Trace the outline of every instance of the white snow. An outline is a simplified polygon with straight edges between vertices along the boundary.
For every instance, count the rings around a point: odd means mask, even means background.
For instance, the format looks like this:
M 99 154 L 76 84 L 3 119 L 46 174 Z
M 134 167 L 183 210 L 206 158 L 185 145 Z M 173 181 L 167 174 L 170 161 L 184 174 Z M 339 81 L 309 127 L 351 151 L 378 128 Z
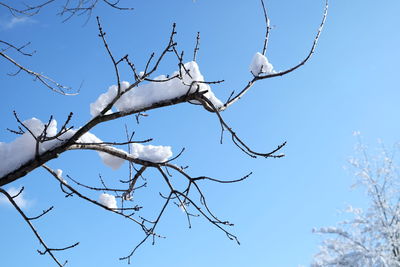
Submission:
M 61 169 L 57 169 L 56 172 L 57 177 L 59 178 L 63 177 L 62 176 L 63 171 Z
M 69 183 L 64 179 L 63 180 L 62 173 L 63 175 L 63 170 L 59 169 L 56 169 L 56 172 L 55 170 L 57 177 L 58 178 L 64 183 L 67 184 Z
M 32 134 L 36 137 L 40 135 L 43 131 L 45 126 L 41 121 L 35 118 L 33 118 L 22 122 L 31 132 L 31 134 L 27 131 L 10 143 L 6 143 L 0 142 L 0 178 L 6 174 L 11 172 L 30 160 L 34 159 L 36 151 L 36 141 L 32 135 Z M 56 139 L 44 142 L 39 144 L 39 154 L 43 154 L 45 152 L 62 144 L 72 136 L 77 131 L 71 130 Z M 102 152 L 98 152 L 104 164 L 114 169 L 118 169 L 122 164 L 124 160 Z M 101 143 L 102 141 L 94 135 L 90 133 L 86 133 L 76 142 L 85 143 Z M 53 119 L 49 125 L 46 132 L 48 137 L 54 137 L 57 133 L 57 122 Z M 62 174 L 61 170 L 57 171 L 57 175 Z
M 98 152 L 98 153 L 104 164 L 110 167 L 114 170 L 119 169 L 124 162 L 124 159 L 123 159 L 116 157 L 104 152 Z M 89 132 L 87 133 L 86 133 L 78 139 L 78 142 L 83 143 L 102 143 L 103 141 L 93 134 Z
M 356 185 L 364 187 L 365 192 L 368 197 L 365 202 L 369 204 L 365 210 L 349 206 L 345 211 L 351 214 L 346 215 L 347 219 L 338 223 L 338 227 L 326 227 L 314 230 L 315 233 L 320 233 L 324 235 L 329 234 L 322 242 L 319 248 L 319 252 L 314 256 L 312 267 L 388 267 L 399 267 L 398 249 L 400 245 L 399 239 L 396 237 L 400 236 L 400 223 L 394 222 L 399 216 L 400 212 L 398 203 L 400 194 L 399 185 L 398 167 L 395 160 L 396 148 L 389 152 L 383 146 L 377 155 L 371 156 L 366 148 L 359 143 L 356 148 L 357 154 L 356 158 L 352 161 L 351 165 L 354 169 L 354 173 L 356 177 Z
M 15 140 L 10 143 L 6 143 L 0 142 L 0 177 L 16 169 L 23 164 L 35 157 L 36 149 L 36 142 L 32 134 L 35 136 L 39 136 L 43 131 L 45 126 L 41 121 L 35 118 L 33 118 L 22 122 L 26 127 L 30 129 L 31 133 L 27 131 L 22 135 L 17 137 Z M 59 144 L 61 142 L 55 139 L 50 141 L 40 144 L 39 149 L 39 155 Z M 53 137 L 57 132 L 57 122 L 53 119 L 47 129 L 47 137 Z
M 98 152 L 98 153 L 101 158 L 103 163 L 108 166 L 114 170 L 115 170 L 119 169 L 124 162 L 124 159 L 119 158 L 111 155 L 107 153 L 102 152 Z
M 136 158 L 156 163 L 159 163 L 167 161 L 172 155 L 171 147 L 169 146 L 162 146 L 144 145 L 136 143 L 132 143 L 134 144 L 131 144 L 131 155 L 135 158 Z
M 90 112 L 93 117 L 97 116 L 115 97 L 117 94 L 118 90 L 118 86 L 117 85 L 113 85 L 108 88 L 108 89 L 107 93 L 104 93 L 99 96 L 95 103 L 90 104 Z M 130 86 L 129 82 L 124 81 L 122 82 L 121 83 L 121 91 L 127 90 L 126 89 Z M 110 110 L 105 114 L 110 114 L 112 110 Z
M 176 78 L 161 82 L 151 82 L 144 84 L 132 89 L 123 95 L 114 105 L 117 110 L 123 112 L 128 112 L 135 109 L 150 107 L 153 104 L 160 101 L 165 101 L 184 95 L 190 91 L 190 93 L 194 92 L 198 90 L 201 92 L 207 91 L 204 95 L 206 97 L 213 103 L 216 108 L 223 106 L 223 104 L 214 94 L 208 84 L 202 83 L 204 79 L 196 62 L 192 61 L 185 64 L 181 67 L 182 79 Z M 90 105 L 91 116 L 97 116 L 112 100 L 116 95 L 118 86 L 114 85 L 108 88 L 108 92 L 100 95 L 96 101 Z M 167 79 L 167 76 L 162 75 L 153 79 L 161 81 Z M 123 90 L 130 86 L 128 82 L 123 82 L 124 85 Z M 173 77 L 179 74 L 178 70 L 169 77 Z
M 117 209 L 117 202 L 114 196 L 109 194 L 104 193 L 99 196 L 99 202 L 103 205 L 111 209 Z
M 251 73 L 255 76 L 258 76 L 262 74 L 268 74 L 275 73 L 275 72 L 272 65 L 265 56 L 258 52 L 254 55 L 254 56 L 251 64 L 249 68 Z
M 40 120 L 33 118 L 22 122 L 32 133 L 32 134 L 26 131 L 23 135 L 19 136 L 13 141 L 9 143 L 0 142 L 0 177 L 1 177 L 15 170 L 27 162 L 35 158 L 36 148 L 36 141 L 32 135 L 38 137 L 44 130 L 45 126 Z M 158 146 L 137 144 L 131 144 L 132 157 L 156 163 L 164 162 L 168 160 L 172 155 L 171 147 L 167 146 Z M 61 145 L 75 134 L 76 130 L 70 130 L 56 139 L 44 142 L 39 144 L 39 154 L 42 154 L 47 151 Z M 125 160 L 104 152 L 98 152 L 104 164 L 115 170 L 121 167 Z M 103 141 L 93 134 L 89 132 L 86 133 L 77 140 L 77 143 L 101 144 Z M 57 122 L 53 119 L 47 128 L 47 137 L 54 137 L 57 133 Z M 56 170 L 57 176 L 61 178 L 62 170 Z M 120 151 L 129 154 L 121 149 Z M 112 148 L 118 150 L 117 148 Z

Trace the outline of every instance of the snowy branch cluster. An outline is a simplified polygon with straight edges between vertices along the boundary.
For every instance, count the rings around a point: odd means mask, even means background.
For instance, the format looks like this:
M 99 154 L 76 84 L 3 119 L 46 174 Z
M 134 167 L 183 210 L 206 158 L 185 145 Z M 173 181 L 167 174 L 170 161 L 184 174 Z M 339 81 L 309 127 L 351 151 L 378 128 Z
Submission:
M 320 251 L 315 257 L 313 267 L 333 266 L 337 267 L 400 267 L 400 182 L 399 169 L 395 162 L 395 153 L 399 151 L 397 147 L 393 152 L 388 152 L 383 146 L 381 153 L 376 157 L 371 157 L 364 146 L 358 146 L 359 157 L 350 160 L 350 165 L 354 168 L 357 179 L 357 185 L 365 189 L 369 200 L 369 206 L 365 211 L 358 208 L 349 207 L 346 212 L 352 215 L 352 219 L 347 221 L 341 222 L 338 227 L 327 227 L 314 230 L 317 233 L 333 236 L 331 238 L 325 239 L 320 247 Z
M 252 157 L 276 158 L 284 156 L 279 152 L 286 143 L 281 144 L 269 152 L 259 152 L 249 147 L 223 118 L 221 113 L 242 98 L 249 89 L 258 81 L 288 74 L 305 64 L 314 52 L 327 15 L 327 2 L 323 18 L 310 50 L 305 58 L 299 63 L 283 71 L 275 71 L 266 56 L 269 31 L 269 22 L 263 0 L 262 2 L 266 24 L 266 37 L 263 43 L 263 52 L 255 54 L 249 68 L 251 77 L 244 87 L 236 93 L 232 92 L 228 100 L 224 103 L 217 98 L 211 89 L 212 85 L 221 83 L 224 81 L 208 81 L 204 78 L 196 61 L 196 56 L 199 49 L 199 33 L 194 51 L 193 61 L 185 62 L 183 58 L 184 52 L 179 50 L 175 40 L 176 28 L 175 23 L 163 50 L 150 56 L 143 71 L 138 71 L 128 55 L 116 59 L 107 40 L 99 18 L 97 17 L 99 36 L 115 70 L 116 84 L 111 86 L 90 105 L 90 111 L 92 118 L 80 127 L 70 126 L 73 116 L 72 112 L 58 130 L 56 121 L 51 116 L 47 123 L 35 118 L 22 121 L 14 111 L 18 129 L 9 131 L 19 135 L 13 142 L 0 144 L 0 192 L 16 208 L 38 239 L 45 250 L 39 253 L 50 255 L 59 266 L 65 266 L 55 257 L 55 252 L 75 247 L 78 243 L 62 248 L 50 248 L 33 225 L 33 221 L 40 218 L 51 211 L 52 207 L 35 217 L 28 217 L 18 205 L 17 199 L 22 193 L 22 188 L 16 195 L 1 188 L 24 177 L 32 171 L 41 167 L 48 171 L 59 183 L 61 191 L 67 197 L 74 196 L 127 219 L 141 228 L 144 234 L 142 241 L 121 259 L 129 262 L 135 251 L 149 239 L 155 240 L 161 236 L 155 231 L 167 206 L 174 202 L 184 213 L 190 226 L 193 217 L 202 217 L 219 229 L 230 239 L 239 243 L 238 238 L 226 229 L 234 224 L 220 219 L 211 211 L 201 187 L 203 181 L 218 183 L 236 183 L 248 178 L 250 174 L 235 180 L 222 180 L 206 176 L 193 176 L 187 173 L 185 167 L 174 165 L 173 161 L 181 155 L 183 150 L 174 157 L 171 147 L 147 144 L 153 139 L 138 141 L 133 139 L 133 133 L 126 131 L 127 140 L 123 142 L 104 141 L 90 132 L 95 127 L 106 122 L 129 116 L 140 116 L 146 111 L 184 103 L 199 105 L 216 116 L 221 126 L 221 142 L 225 131 L 230 135 L 233 142 L 241 151 Z M 124 161 L 129 163 L 129 173 L 126 180 L 120 180 L 120 188 L 108 187 L 100 176 L 101 187 L 84 184 L 77 179 L 71 177 L 59 169 L 54 169 L 47 165 L 51 160 L 61 156 L 65 152 L 71 150 L 93 150 L 98 152 L 102 162 L 113 169 L 119 169 Z M 141 207 L 134 196 L 135 191 L 146 186 L 144 175 L 151 169 L 156 172 L 170 191 L 166 194 L 160 194 L 163 204 L 155 218 L 147 219 L 140 215 Z M 1 48 L 0 55 L 13 66 L 17 68 L 17 74 L 23 72 L 32 76 L 53 91 L 68 96 L 69 88 L 63 86 L 50 78 L 21 65 L 9 55 L 10 51 L 25 56 L 32 56 L 24 51 L 25 46 L 17 47 L 8 42 L 0 41 Z M 18 9 L 0 2 L 0 6 L 9 10 L 12 14 L 33 15 L 54 1 L 50 0 L 40 5 L 28 6 L 24 9 Z M 99 1 L 78 1 L 79 4 L 86 4 L 75 9 L 64 6 L 63 13 L 72 16 L 81 13 L 90 13 Z M 176 59 L 175 72 L 169 75 L 153 76 L 167 55 Z M 131 82 L 123 81 L 120 76 L 120 69 L 123 65 L 131 71 Z M 179 188 L 172 176 L 184 177 L 185 185 Z M 123 9 L 113 2 L 102 1 L 113 8 Z M 89 192 L 96 192 L 99 198 L 92 198 Z M 118 147 L 123 145 L 127 146 L 126 151 Z

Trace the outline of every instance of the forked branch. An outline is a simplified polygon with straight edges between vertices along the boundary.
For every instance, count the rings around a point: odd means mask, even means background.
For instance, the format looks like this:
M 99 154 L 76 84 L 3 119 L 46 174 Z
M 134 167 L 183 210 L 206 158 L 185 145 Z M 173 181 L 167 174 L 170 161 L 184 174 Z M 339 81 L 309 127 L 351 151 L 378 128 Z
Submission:
M 38 250 L 38 253 L 42 255 L 46 254 L 46 253 L 50 255 L 50 256 L 58 266 L 62 267 L 63 265 L 64 267 L 67 262 L 67 261 L 62 264 L 60 262 L 54 254 L 53 252 L 56 251 L 61 251 L 69 249 L 74 247 L 78 245 L 80 243 L 78 242 L 72 245 L 62 248 L 52 248 L 48 246 L 47 245 L 39 233 L 36 229 L 31 222 L 31 221 L 36 219 L 42 216 L 48 212 L 50 210 L 44 211 L 41 215 L 34 217 L 28 217 L 24 212 L 18 205 L 14 199 L 19 195 L 17 194 L 16 196 L 12 196 L 5 190 L 0 187 L 0 193 L 2 193 L 8 200 L 28 225 L 38 240 L 40 244 L 44 247 L 45 250 L 43 251 Z
M 18 68 L 18 70 L 14 73 L 9 75 L 13 76 L 18 75 L 21 71 L 26 73 L 34 78 L 34 80 L 38 80 L 40 82 L 46 87 L 52 91 L 63 95 L 77 95 L 77 93 L 67 93 L 72 89 L 69 87 L 67 87 L 57 82 L 53 79 L 47 76 L 37 72 L 31 70 L 25 67 L 3 52 L 0 52 L 0 56 L 2 57 L 12 64 Z
M 308 62 L 314 53 L 323 28 L 325 24 L 328 12 L 328 0 L 326 0 L 325 5 L 323 16 L 322 20 L 318 29 L 312 45 L 310 50 L 306 57 L 302 61 L 296 65 L 286 70 L 268 74 L 256 76 L 251 80 L 247 84 L 238 94 L 233 97 L 230 97 L 228 101 L 222 106 L 224 107 L 219 108 L 219 111 L 222 111 L 226 109 L 238 100 L 253 86 L 255 82 L 266 79 L 285 75 L 290 73 L 299 68 Z M 264 41 L 264 48 L 266 49 L 269 35 L 268 24 L 269 20 L 265 12 L 265 16 L 267 21 L 267 32 L 266 37 Z M 267 50 L 263 50 L 263 54 Z

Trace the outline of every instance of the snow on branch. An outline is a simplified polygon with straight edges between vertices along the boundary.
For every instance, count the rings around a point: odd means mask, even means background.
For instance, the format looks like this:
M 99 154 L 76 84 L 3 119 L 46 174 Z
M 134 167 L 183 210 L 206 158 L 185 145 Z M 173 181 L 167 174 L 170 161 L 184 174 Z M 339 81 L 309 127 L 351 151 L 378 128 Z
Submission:
M 36 118 L 32 118 L 21 123 L 25 127 L 26 132 L 21 133 L 21 136 L 17 137 L 13 142 L 7 143 L 0 142 L 0 160 L 2 163 L 0 166 L 0 177 L 18 168 L 25 163 L 35 159 L 38 156 L 67 142 L 77 131 L 71 129 L 58 135 L 56 120 L 52 119 L 47 125 Z M 130 143 L 132 154 L 126 154 L 135 158 L 156 163 L 167 161 L 172 155 L 171 147 L 144 145 L 137 143 Z M 81 149 L 84 149 L 86 145 L 94 144 L 106 147 L 110 145 L 105 145 L 103 141 L 93 134 L 88 131 L 75 142 L 79 144 Z M 100 151 L 99 154 L 104 164 L 115 170 L 119 168 L 125 160 Z M 43 136 L 47 136 L 42 140 L 38 139 Z M 120 150 L 124 153 L 127 152 Z M 58 138 L 52 138 L 56 136 Z
M 129 146 L 131 146 L 131 150 L 130 154 L 135 158 L 156 163 L 162 163 L 168 161 L 172 156 L 173 155 L 170 146 L 162 146 L 144 145 L 136 143 L 134 143 Z
M 267 25 L 266 34 L 264 42 L 264 47 L 262 53 L 256 53 L 250 65 L 250 70 L 254 77 L 247 84 L 240 92 L 235 95 L 233 91 L 229 98 L 219 110 L 219 111 L 223 111 L 240 99 L 251 89 L 256 82 L 262 80 L 286 75 L 296 70 L 301 67 L 309 61 L 314 53 L 316 48 L 322 31 L 325 24 L 328 13 L 329 2 L 326 0 L 325 7 L 323 15 L 322 20 L 319 26 L 310 50 L 305 58 L 299 63 L 283 71 L 274 71 L 272 66 L 265 55 L 270 31 L 270 25 L 263 0 L 260 0 L 263 6 L 265 19 Z
M 204 181 L 225 184 L 240 182 L 248 178 L 251 173 L 236 179 L 224 180 L 206 176 L 193 177 L 186 172 L 186 168 L 171 163 L 182 155 L 183 150 L 173 158 L 172 147 L 145 144 L 153 139 L 138 142 L 133 140 L 133 133 L 129 134 L 126 126 L 127 142 L 105 142 L 91 132 L 97 125 L 132 115 L 138 117 L 146 111 L 184 103 L 199 104 L 206 110 L 215 114 L 221 126 L 221 144 L 225 130 L 229 133 L 233 143 L 250 157 L 279 158 L 285 155 L 279 152 L 286 144 L 286 141 L 276 147 L 272 151 L 265 153 L 258 152 L 249 147 L 224 120 L 220 113 L 239 100 L 257 81 L 287 74 L 304 65 L 313 54 L 327 15 L 328 2 L 326 2 L 324 15 L 310 51 L 305 59 L 293 67 L 281 72 L 276 72 L 266 55 L 270 24 L 263 0 L 261 0 L 266 24 L 266 31 L 262 53 L 256 53 L 249 67 L 252 77 L 245 87 L 236 94 L 232 93 L 230 98 L 223 104 L 212 91 L 211 86 L 224 81 L 206 81 L 196 61 L 197 54 L 199 50 L 200 36 L 198 32 L 192 61 L 188 62 L 184 61 L 184 51 L 179 51 L 175 40 L 176 28 L 174 23 L 165 47 L 158 54 L 152 53 L 144 65 L 144 70 L 140 72 L 127 54 L 120 58 L 115 57 L 98 17 L 97 22 L 99 35 L 107 54 L 111 60 L 116 80 L 115 85 L 110 86 L 107 91 L 99 95 L 90 106 L 91 119 L 78 128 L 68 127 L 73 114 L 71 113 L 58 131 L 56 121 L 51 116 L 46 124 L 35 118 L 23 121 L 14 113 L 19 129 L 9 131 L 20 136 L 10 143 L 0 143 L 0 192 L 7 197 L 27 222 L 45 249 L 43 253 L 51 255 L 56 263 L 62 267 L 52 252 L 73 247 L 77 244 L 61 249 L 48 248 L 40 236 L 33 227 L 29 220 L 39 218 L 52 209 L 45 210 L 41 215 L 31 218 L 26 217 L 16 204 L 15 197 L 9 195 L 1 186 L 14 182 L 39 167 L 46 169 L 57 181 L 63 194 L 67 197 L 75 196 L 107 211 L 125 218 L 138 225 L 143 231 L 144 237 L 126 256 L 120 259 L 129 261 L 136 250 L 150 238 L 154 244 L 156 239 L 163 237 L 155 231 L 166 209 L 170 204 L 174 204 L 182 210 L 190 228 L 192 218 L 201 217 L 220 230 L 230 239 L 239 243 L 238 238 L 228 230 L 233 224 L 216 216 L 210 207 L 201 186 Z M 120 180 L 118 185 L 109 187 L 104 179 L 99 175 L 101 186 L 84 184 L 79 180 L 66 175 L 66 179 L 62 178 L 64 172 L 58 169 L 54 170 L 45 164 L 69 150 L 96 150 L 104 164 L 114 169 L 120 168 L 124 162 L 128 162 L 129 170 L 126 180 Z M 163 202 L 157 214 L 150 219 L 143 217 L 140 213 L 141 207 L 135 195 L 135 191 L 146 187 L 146 176 L 149 170 L 158 175 L 167 187 L 167 192 L 159 193 Z M 25 68 L 4 53 L 8 49 L 24 54 L 22 48 L 0 41 L 7 48 L 0 51 L 0 55 L 22 71 L 34 76 L 51 89 L 66 94 L 63 87 L 46 76 L 40 75 Z M 79 1 L 77 9 L 66 7 L 60 13 L 72 15 L 90 13 L 99 1 Z M 168 54 L 176 59 L 175 71 L 168 75 L 153 76 Z M 6 7 L 12 12 L 34 14 L 55 0 L 50 0 L 34 6 L 28 6 L 23 10 L 13 9 L 0 1 L 0 6 Z M 133 80 L 129 82 L 120 79 L 122 65 L 132 71 Z M 102 0 L 113 8 L 122 9 L 118 5 L 119 1 L 114 2 Z M 127 145 L 127 151 L 116 146 Z M 324 229 L 336 234 L 340 232 Z M 171 179 L 178 176 L 183 179 Z M 95 191 L 96 197 L 92 196 Z
M 0 166 L 0 177 L 12 171 L 32 159 L 38 154 L 42 154 L 60 143 L 60 140 L 54 139 L 40 144 L 37 151 L 37 138 L 44 133 L 48 137 L 54 137 L 57 133 L 57 123 L 55 120 L 51 120 L 47 127 L 39 120 L 35 118 L 33 118 L 25 121 L 21 124 L 26 127 L 27 131 L 10 143 L 6 143 L 0 142 L 0 162 L 3 162 Z
M 117 209 L 117 202 L 114 196 L 106 193 L 102 193 L 99 198 L 99 202 L 105 206 L 111 209 Z
M 222 103 L 214 94 L 208 84 L 204 83 L 204 78 L 202 75 L 196 62 L 192 61 L 185 64 L 181 67 L 179 71 L 176 71 L 170 75 L 171 79 L 164 75 L 159 76 L 153 79 L 153 81 L 136 87 L 126 93 L 123 92 L 131 86 L 128 82 L 124 81 L 121 84 L 120 89 L 122 96 L 115 102 L 114 107 L 121 112 L 129 112 L 136 109 L 145 109 L 152 106 L 157 102 L 166 101 L 192 93 L 199 92 L 204 92 L 204 96 L 208 98 L 216 107 L 221 107 Z M 109 86 L 108 92 L 100 95 L 96 101 L 90 105 L 90 112 L 93 117 L 98 116 L 105 107 L 110 104 L 113 99 L 117 97 L 118 93 L 118 85 Z M 112 114 L 109 110 L 107 114 Z
M 250 71 L 254 76 L 258 76 L 262 74 L 268 74 L 275 73 L 275 72 L 271 63 L 269 63 L 269 62 L 265 55 L 262 54 L 258 52 L 254 55 L 252 62 L 250 66 Z

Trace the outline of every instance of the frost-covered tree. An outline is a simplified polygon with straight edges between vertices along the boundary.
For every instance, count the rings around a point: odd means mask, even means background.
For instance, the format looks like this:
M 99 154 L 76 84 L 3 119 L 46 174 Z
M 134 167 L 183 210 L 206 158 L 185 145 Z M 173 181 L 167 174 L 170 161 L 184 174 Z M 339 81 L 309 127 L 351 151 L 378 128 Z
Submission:
M 188 173 L 185 167 L 174 164 L 174 160 L 178 158 L 182 152 L 174 156 L 170 146 L 156 146 L 149 144 L 152 140 L 135 140 L 133 134 L 126 129 L 126 141 L 102 140 L 90 132 L 96 127 L 107 122 L 130 116 L 138 120 L 148 111 L 184 103 L 198 105 L 207 111 L 215 114 L 221 126 L 221 143 L 224 132 L 227 132 L 236 146 L 250 157 L 278 158 L 284 156 L 280 151 L 285 142 L 268 152 L 259 152 L 247 145 L 224 119 L 221 114 L 245 95 L 255 83 L 271 78 L 285 75 L 297 69 L 306 63 L 313 54 L 327 15 L 327 2 L 322 20 L 310 49 L 303 60 L 294 66 L 283 71 L 276 71 L 266 57 L 270 28 L 270 24 L 264 2 L 261 2 L 267 32 L 261 42 L 261 52 L 255 53 L 249 68 L 251 77 L 237 93 L 233 92 L 227 101 L 222 101 L 212 92 L 212 86 L 224 81 L 209 81 L 202 74 L 196 60 L 200 42 L 199 34 L 190 60 L 186 60 L 175 39 L 177 34 L 175 23 L 161 51 L 152 54 L 140 69 L 127 53 L 121 58 L 116 57 L 107 38 L 99 17 L 97 17 L 98 32 L 106 54 L 110 59 L 114 72 L 116 83 L 100 94 L 90 106 L 91 119 L 82 125 L 71 126 L 75 115 L 71 114 L 58 126 L 57 122 L 52 116 L 43 122 L 37 118 L 23 119 L 14 111 L 16 127 L 9 126 L 9 131 L 19 136 L 11 143 L 0 143 L 0 192 L 15 208 L 33 232 L 44 249 L 39 253 L 50 255 L 58 266 L 64 265 L 56 256 L 56 252 L 77 246 L 77 243 L 61 248 L 55 248 L 47 244 L 44 237 L 35 229 L 34 222 L 51 211 L 52 207 L 33 217 L 27 215 L 21 208 L 22 204 L 19 200 L 23 190 L 5 190 L 4 186 L 29 177 L 31 172 L 38 168 L 44 168 L 59 184 L 62 192 L 66 197 L 75 196 L 109 212 L 125 218 L 143 229 L 144 237 L 129 253 L 120 259 L 129 261 L 137 248 L 148 240 L 161 237 L 155 230 L 168 205 L 174 203 L 185 213 L 189 226 L 194 216 L 201 216 L 225 233 L 228 238 L 239 242 L 236 236 L 227 230 L 231 223 L 220 219 L 210 210 L 200 182 L 233 183 L 246 179 L 249 175 L 233 180 L 222 180 L 202 175 L 194 176 Z M 62 170 L 49 165 L 54 158 L 63 158 L 63 153 L 72 150 L 92 150 L 97 152 L 104 164 L 117 170 L 125 161 L 129 162 L 128 177 L 116 186 L 108 186 L 100 176 L 102 187 L 85 184 L 77 179 L 64 174 Z M 154 218 L 144 218 L 141 214 L 141 208 L 134 196 L 136 191 L 144 185 L 141 179 L 150 169 L 152 174 L 157 173 L 169 190 L 167 194 L 160 194 L 164 203 Z M 15 75 L 24 73 L 32 76 L 54 92 L 66 95 L 75 94 L 73 91 L 38 71 L 34 71 L 18 63 L 14 56 L 30 56 L 26 45 L 18 46 L 11 41 L 1 40 L 0 56 L 13 67 L 17 67 Z M 103 3 L 116 9 L 127 9 L 119 6 L 119 1 L 77 1 L 65 1 L 60 13 L 67 20 L 76 14 L 91 14 L 98 3 Z M 36 15 L 40 10 L 60 1 L 50 0 L 41 4 L 27 5 L 22 8 L 17 7 L 15 2 L 0 1 L 0 7 L 18 17 Z M 171 67 L 174 71 L 168 75 L 154 75 L 167 56 L 175 59 L 175 63 Z M 124 81 L 121 77 L 121 68 L 127 68 L 131 71 L 130 82 Z M 186 183 L 178 182 L 173 176 L 180 176 Z
M 320 252 L 315 255 L 313 267 L 321 267 L 325 266 L 340 267 L 393 267 L 400 266 L 400 181 L 398 160 L 394 159 L 400 148 L 397 144 L 393 149 L 388 151 L 383 145 L 377 154 L 371 156 L 367 150 L 367 148 L 360 143 L 357 147 L 357 156 L 349 161 L 350 165 L 354 171 L 357 181 L 355 185 L 364 188 L 370 204 L 365 210 L 350 206 L 346 211 L 351 215 L 352 219 L 341 222 L 338 227 L 326 227 L 313 230 L 317 233 L 333 236 L 331 238 L 325 239 L 320 247 Z

